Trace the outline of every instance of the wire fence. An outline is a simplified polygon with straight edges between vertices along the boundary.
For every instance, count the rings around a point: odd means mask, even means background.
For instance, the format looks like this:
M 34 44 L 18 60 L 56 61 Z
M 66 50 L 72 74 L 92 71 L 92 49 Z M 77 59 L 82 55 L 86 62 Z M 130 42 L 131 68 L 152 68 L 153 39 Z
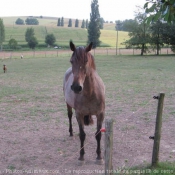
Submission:
M 15 58 L 32 58 L 53 57 L 66 56 L 70 56 L 72 53 L 72 51 L 68 50 L 49 50 L 47 51 L 17 51 L 19 52 L 13 51 L 1 51 L 0 54 L 0 59 Z M 98 49 L 94 49 L 90 52 L 94 55 L 131 55 L 139 55 L 141 54 L 141 50 L 139 49 L 127 49 L 121 48 L 117 49 L 113 48 L 96 48 Z M 171 50 L 170 48 L 164 48 L 160 50 L 160 55 L 163 55 L 174 54 Z M 145 55 L 156 55 L 156 51 L 152 51 L 154 50 L 151 51 L 144 54 Z
M 131 174 L 129 170 L 136 166 L 140 165 L 145 166 L 143 165 L 151 164 L 153 147 L 153 140 L 149 139 L 150 136 L 154 135 L 156 118 L 157 106 L 157 100 L 150 97 L 144 104 L 139 107 L 134 111 L 129 111 L 123 114 L 116 115 L 117 111 L 113 110 L 113 111 L 107 109 L 106 118 L 108 119 L 112 117 L 114 121 L 113 138 L 113 145 L 112 158 L 113 172 L 117 174 Z M 96 148 L 95 136 L 90 134 L 91 133 L 86 132 L 87 134 L 85 146 L 85 152 L 87 149 L 88 155 L 85 155 L 86 162 L 84 166 L 79 166 L 75 163 L 79 156 L 79 149 L 75 152 L 62 162 L 58 168 L 61 175 L 66 173 L 73 174 L 93 174 L 97 175 L 101 174 L 104 175 L 105 171 L 104 169 L 104 165 L 100 166 L 94 164 L 93 168 L 91 160 L 95 160 L 95 156 L 94 152 Z M 162 127 L 162 138 L 161 145 L 165 145 L 160 149 L 160 161 L 166 161 L 168 157 L 168 153 L 172 151 L 165 147 L 169 144 L 166 137 L 168 128 Z M 104 133 L 101 142 L 102 152 L 105 152 Z M 76 144 L 74 142 L 79 145 L 79 140 L 72 140 L 72 144 Z M 69 149 L 69 145 L 68 147 L 65 149 Z M 166 110 L 164 112 L 166 115 Z M 96 122 L 95 117 L 94 120 Z M 95 128 L 92 129 L 95 130 Z

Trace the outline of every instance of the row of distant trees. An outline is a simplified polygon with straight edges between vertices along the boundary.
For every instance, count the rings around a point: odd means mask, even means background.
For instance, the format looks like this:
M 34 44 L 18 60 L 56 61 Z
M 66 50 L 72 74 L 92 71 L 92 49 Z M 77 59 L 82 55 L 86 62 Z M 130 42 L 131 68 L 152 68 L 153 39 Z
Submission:
M 81 28 L 86 28 L 87 30 L 89 23 L 88 19 L 84 20 L 83 18 L 81 25 Z M 64 24 L 64 17 L 60 18 L 58 18 L 57 26 L 62 26 L 63 28 Z M 104 19 L 102 18 L 100 18 L 100 29 L 103 29 L 103 23 L 105 23 Z M 68 23 L 68 27 L 73 27 L 72 20 L 73 19 L 69 19 Z M 79 27 L 79 20 L 77 19 L 75 19 L 75 24 L 74 25 L 75 27 Z
M 16 26 L 17 25 L 26 25 L 24 24 L 29 25 L 39 25 L 39 21 L 35 18 L 28 18 L 24 21 L 23 19 L 19 18 L 15 21 Z

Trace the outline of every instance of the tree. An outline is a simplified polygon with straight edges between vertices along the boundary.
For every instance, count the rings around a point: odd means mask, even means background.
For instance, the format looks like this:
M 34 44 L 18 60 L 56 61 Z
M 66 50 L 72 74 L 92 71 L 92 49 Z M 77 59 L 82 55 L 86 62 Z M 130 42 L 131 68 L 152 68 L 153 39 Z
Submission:
M 56 39 L 54 35 L 55 34 L 47 34 L 45 38 L 45 43 L 51 46 L 53 46 L 56 41 Z
M 8 44 L 11 49 L 16 49 L 18 44 L 16 40 L 12 38 L 12 39 L 9 40 Z
M 34 36 L 32 36 L 28 42 L 28 46 L 32 49 L 36 49 L 35 48 L 38 43 L 37 38 Z
M 31 28 L 27 28 L 25 34 L 25 38 L 26 42 L 30 42 L 29 41 L 33 36 L 34 38 L 35 32 L 34 34 L 34 30 L 31 26 Z
M 75 21 L 75 27 L 79 27 L 79 20 L 77 18 Z
M 2 52 L 2 47 L 3 43 L 5 40 L 5 28 L 3 23 L 3 19 L 0 18 L 0 44 L 1 50 Z
M 58 20 L 57 26 L 61 26 L 61 19 L 59 17 Z
M 24 25 L 24 20 L 20 18 L 18 18 L 15 23 L 18 25 Z
M 162 35 L 162 39 L 164 43 L 164 44 L 171 45 L 171 49 L 174 53 L 175 51 L 175 24 L 171 24 L 163 23 L 162 26 L 163 24 Z
M 62 16 L 61 21 L 61 26 L 64 26 L 64 18 Z
M 72 19 L 69 19 L 68 26 L 68 27 L 72 27 Z
M 86 25 L 85 23 L 86 27 L 85 25 L 86 29 L 88 29 L 88 25 L 89 23 L 87 18 L 86 21 Z
M 137 16 L 135 18 L 135 23 L 132 27 L 130 32 L 129 33 L 130 39 L 124 42 L 124 44 L 128 47 L 135 46 L 140 49 L 141 49 L 141 55 L 143 55 L 144 51 L 145 53 L 147 49 L 148 49 L 146 45 L 148 43 L 149 43 L 149 27 L 145 22 L 145 17 L 146 19 L 145 13 L 138 12 Z
M 163 35 L 162 36 L 163 32 L 163 25 L 161 21 L 159 19 L 157 22 L 152 24 L 150 27 L 150 34 L 151 32 L 150 38 L 150 42 L 149 42 L 153 48 L 153 49 L 156 48 L 156 54 L 159 55 L 160 48 L 162 48 L 159 46 L 163 46 L 164 42 L 162 37 Z
M 146 0 L 149 1 L 145 3 L 144 6 L 145 12 L 150 14 L 150 16 L 146 18 L 147 22 L 148 23 L 149 23 L 153 21 L 155 22 L 156 21 L 159 19 L 163 19 L 163 20 L 168 22 L 169 23 L 175 22 L 175 0 Z M 151 7 L 150 5 L 151 3 Z
M 95 47 L 100 46 L 100 40 L 99 40 L 101 32 L 100 31 L 100 15 L 98 7 L 99 7 L 98 2 L 98 0 L 92 0 L 91 5 L 91 9 L 90 20 L 88 28 L 88 43 L 93 42 L 93 48 L 97 48 Z
M 28 44 L 29 47 L 33 49 L 35 48 L 38 43 L 37 38 L 35 36 L 34 30 L 31 26 L 31 28 L 27 28 L 25 35 L 25 39 Z
M 82 23 L 81 28 L 85 28 L 85 20 L 83 19 Z
M 26 25 L 38 25 L 39 23 L 39 21 L 35 18 L 27 18 L 25 21 Z

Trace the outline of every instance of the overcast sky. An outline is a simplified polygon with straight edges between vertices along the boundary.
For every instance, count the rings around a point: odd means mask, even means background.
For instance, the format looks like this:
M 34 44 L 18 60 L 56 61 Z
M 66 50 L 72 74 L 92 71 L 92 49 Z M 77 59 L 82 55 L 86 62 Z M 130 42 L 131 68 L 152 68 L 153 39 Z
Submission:
M 0 13 L 0 17 L 17 16 L 45 16 L 58 17 L 84 19 L 88 19 L 90 18 L 91 6 L 90 8 L 91 2 L 93 0 L 3 0 L 1 3 Z M 99 10 L 101 17 L 103 17 L 105 21 L 113 21 L 118 20 L 133 19 L 134 17 L 134 11 L 136 11 L 137 10 L 136 5 L 143 6 L 146 1 L 147 0 L 98 0 L 99 4 Z

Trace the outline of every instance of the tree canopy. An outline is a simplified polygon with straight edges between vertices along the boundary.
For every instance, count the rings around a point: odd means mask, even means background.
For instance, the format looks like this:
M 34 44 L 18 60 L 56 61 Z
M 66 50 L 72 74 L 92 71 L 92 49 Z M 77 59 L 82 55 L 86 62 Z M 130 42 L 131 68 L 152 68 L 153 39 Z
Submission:
M 154 22 L 158 20 L 159 19 L 161 19 L 168 22 L 168 23 L 172 23 L 175 22 L 175 0 L 146 0 L 149 1 L 144 4 L 145 12 L 150 14 L 151 15 L 147 17 L 147 23 L 149 23 L 153 21 Z
M 28 42 L 32 36 L 33 37 L 35 35 L 34 30 L 32 27 L 31 28 L 27 28 L 25 34 L 25 38 L 26 42 Z
M 68 27 L 72 27 L 72 19 L 69 19 L 68 26 Z
M 62 17 L 61 20 L 61 26 L 64 26 L 64 17 Z
M 82 23 L 81 28 L 85 28 L 85 20 L 83 19 Z
M 75 27 L 79 27 L 79 20 L 77 18 L 75 21 Z
M 34 36 L 32 36 L 28 42 L 28 46 L 32 49 L 36 49 L 35 48 L 38 43 L 37 38 Z
M 100 46 L 100 40 L 99 40 L 101 32 L 100 31 L 100 16 L 99 9 L 98 0 L 92 0 L 91 6 L 90 21 L 88 27 L 88 43 L 93 42 L 93 48 L 97 48 L 95 47 Z
M 27 28 L 25 34 L 25 39 L 28 44 L 29 47 L 33 49 L 35 48 L 38 43 L 37 38 L 35 36 L 34 30 L 31 26 L 31 28 Z
M 39 23 L 39 21 L 35 18 L 27 18 L 25 21 L 26 25 L 38 25 Z
M 14 22 L 18 25 L 24 25 L 25 24 L 23 19 L 19 18 Z
M 149 36 L 148 25 L 146 25 L 145 20 L 146 17 L 144 13 L 138 12 L 138 13 L 135 19 L 134 24 L 135 25 L 130 26 L 130 31 L 129 33 L 130 39 L 124 42 L 124 44 L 128 47 L 135 46 L 137 48 L 141 49 L 141 55 L 143 55 L 145 51 L 146 53 L 147 48 L 146 44 L 148 43 Z
M 55 38 L 54 34 L 47 34 L 45 38 L 45 43 L 49 45 L 50 46 L 54 46 L 55 42 L 56 42 L 56 38 Z
M 18 44 L 16 40 L 12 38 L 12 39 L 9 40 L 8 44 L 11 49 L 16 49 Z
M 57 26 L 61 26 L 61 20 L 62 19 L 58 18 Z

